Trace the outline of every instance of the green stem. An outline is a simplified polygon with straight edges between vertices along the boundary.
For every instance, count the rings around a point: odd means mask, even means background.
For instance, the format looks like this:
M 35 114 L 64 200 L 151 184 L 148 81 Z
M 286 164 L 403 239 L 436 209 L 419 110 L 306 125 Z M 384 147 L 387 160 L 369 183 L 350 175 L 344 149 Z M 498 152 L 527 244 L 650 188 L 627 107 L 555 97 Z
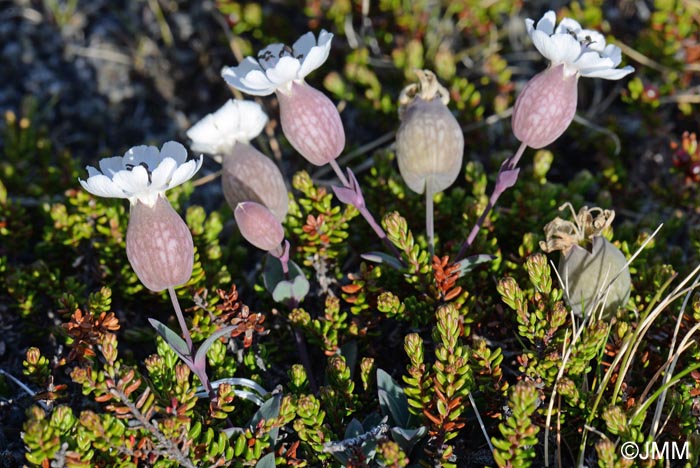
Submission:
M 434 193 L 432 187 L 432 178 L 428 177 L 426 181 L 426 185 L 425 189 L 426 193 L 426 233 L 428 240 L 429 253 L 431 260 L 434 255 L 434 216 L 434 204 L 433 199 Z

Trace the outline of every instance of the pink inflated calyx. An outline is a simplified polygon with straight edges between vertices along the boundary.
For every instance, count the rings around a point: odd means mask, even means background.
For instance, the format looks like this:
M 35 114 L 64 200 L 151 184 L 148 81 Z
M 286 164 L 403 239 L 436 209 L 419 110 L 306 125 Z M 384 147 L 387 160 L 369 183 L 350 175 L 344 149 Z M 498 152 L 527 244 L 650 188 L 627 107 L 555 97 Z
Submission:
M 272 160 L 247 143 L 237 141 L 230 153 L 223 156 L 222 189 L 227 202 L 233 211 L 239 203 L 247 201 L 254 201 L 267 207 L 280 222 L 284 220 L 288 210 L 288 198 L 286 186 L 282 174 Z
M 336 159 L 341 153 L 345 146 L 345 135 L 343 125 L 336 107 L 328 97 L 319 91 L 305 83 L 296 81 L 291 84 L 289 92 L 279 89 L 276 93 L 279 101 L 281 124 L 283 132 L 290 143 L 302 156 L 314 165 L 322 166 Z
M 268 208 L 256 202 L 247 201 L 238 204 L 234 211 L 234 215 L 240 231 L 245 239 L 259 249 L 274 253 L 281 252 L 284 238 L 284 232 L 281 224 Z
M 138 200 L 132 204 L 126 238 L 126 250 L 128 259 L 139 279 L 148 289 L 156 292 L 186 283 L 191 278 L 194 256 L 193 240 L 189 228 L 163 195 L 159 195 L 153 207 Z
M 578 74 L 567 75 L 563 63 L 550 68 L 533 77 L 526 85 L 516 100 L 513 112 L 512 123 L 513 131 L 517 139 L 535 149 L 543 148 L 556 140 L 567 129 L 574 117 L 577 105 L 577 86 Z

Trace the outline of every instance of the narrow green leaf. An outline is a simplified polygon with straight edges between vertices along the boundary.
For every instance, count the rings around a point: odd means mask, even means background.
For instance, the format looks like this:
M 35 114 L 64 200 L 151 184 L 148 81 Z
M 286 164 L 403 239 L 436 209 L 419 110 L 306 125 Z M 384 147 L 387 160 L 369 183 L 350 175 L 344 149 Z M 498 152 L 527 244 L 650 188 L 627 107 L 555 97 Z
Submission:
M 408 410 L 408 401 L 403 390 L 394 380 L 390 375 L 381 369 L 377 369 L 377 379 L 378 395 L 380 406 L 383 412 L 391 417 L 394 426 L 403 427 L 409 427 L 409 420 L 410 414 Z
M 191 362 L 190 357 L 190 352 L 186 343 L 179 335 L 162 323 L 155 319 L 149 318 L 149 323 L 177 355 L 185 362 Z
M 275 396 L 267 400 L 258 410 L 253 416 L 248 426 L 253 432 L 258 423 L 263 420 L 268 421 L 277 418 L 279 415 L 281 400 L 281 395 L 275 395 Z M 275 445 L 279 430 L 279 428 L 275 427 L 270 432 L 270 439 L 273 446 Z
M 372 251 L 361 255 L 362 258 L 368 261 L 379 264 L 385 264 L 397 270 L 402 270 L 403 266 L 399 260 L 394 257 L 389 255 L 382 252 L 376 252 Z
M 414 447 L 427 433 L 427 429 L 425 426 L 421 426 L 415 429 L 409 429 L 397 427 L 392 427 L 391 429 L 392 438 L 408 456 Z
M 460 266 L 460 277 L 470 271 L 478 265 L 492 261 L 496 258 L 494 255 L 483 254 L 479 254 L 465 258 L 456 263 Z
M 196 353 L 194 360 L 194 364 L 197 369 L 204 370 L 205 368 L 205 363 L 206 355 L 208 351 L 215 341 L 224 336 L 231 333 L 237 327 L 231 326 L 227 326 L 229 327 L 224 327 L 216 331 L 211 335 L 201 344 Z

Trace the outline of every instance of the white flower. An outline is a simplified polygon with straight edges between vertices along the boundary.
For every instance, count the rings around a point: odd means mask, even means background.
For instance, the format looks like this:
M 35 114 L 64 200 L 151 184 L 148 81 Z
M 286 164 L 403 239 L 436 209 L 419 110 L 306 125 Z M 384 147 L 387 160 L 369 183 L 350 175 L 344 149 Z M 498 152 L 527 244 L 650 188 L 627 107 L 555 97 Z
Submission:
M 236 67 L 223 67 L 222 76 L 229 85 L 249 94 L 262 96 L 271 94 L 278 90 L 289 93 L 293 82 L 302 83 L 305 77 L 324 63 L 329 54 L 333 34 L 322 29 L 317 41 L 312 32 L 307 33 L 299 38 L 293 45 L 291 49 L 283 44 L 272 44 L 258 53 L 257 59 L 248 57 Z
M 133 204 L 139 201 L 153 208 L 159 196 L 167 190 L 183 183 L 191 178 L 200 169 L 202 162 L 202 156 L 197 160 L 191 160 L 186 162 L 187 152 L 184 146 L 174 141 L 169 141 L 164 144 L 160 151 L 154 146 L 138 146 L 130 148 L 123 157 L 118 156 L 102 159 L 99 163 L 99 171 L 92 166 L 87 167 L 89 177 L 86 181 L 79 179 L 83 188 L 94 195 L 105 197 L 126 198 Z
M 615 68 L 621 63 L 621 49 L 613 44 L 606 45 L 605 37 L 597 31 L 582 29 L 579 23 L 572 19 L 566 18 L 555 28 L 556 18 L 555 12 L 550 10 L 538 21 L 535 29 L 533 19 L 526 19 L 527 31 L 539 52 L 552 62 L 552 66 L 564 63 L 566 75 L 578 75 L 586 77 L 595 77 L 613 80 L 619 80 L 635 70 L 630 65 L 620 69 Z
M 258 103 L 251 101 L 230 99 L 227 103 L 214 113 L 208 114 L 187 131 L 187 135 L 192 141 L 191 147 L 193 151 L 214 155 L 229 153 L 237 141 L 247 142 L 259 135 L 267 122 L 268 118 Z

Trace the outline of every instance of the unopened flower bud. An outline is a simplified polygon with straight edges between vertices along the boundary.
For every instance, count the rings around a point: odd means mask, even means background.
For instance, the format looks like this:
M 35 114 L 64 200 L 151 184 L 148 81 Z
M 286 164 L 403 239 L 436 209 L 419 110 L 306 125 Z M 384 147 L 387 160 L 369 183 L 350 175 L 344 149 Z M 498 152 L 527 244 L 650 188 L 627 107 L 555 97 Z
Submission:
M 231 209 L 235 210 L 238 204 L 245 201 L 254 201 L 267 207 L 280 222 L 285 218 L 288 210 L 288 195 L 283 176 L 274 162 L 247 143 L 237 142 L 230 153 L 225 155 L 223 162 L 222 185 L 224 195 Z
M 128 259 L 139 279 L 151 291 L 159 291 L 186 283 L 191 278 L 194 256 L 193 240 L 189 229 L 164 196 L 159 195 L 154 205 L 150 206 L 140 201 L 132 203 L 126 238 L 126 250 Z
M 565 73 L 565 66 L 561 64 L 543 71 L 531 79 L 523 89 L 515 102 L 512 119 L 512 126 L 515 136 L 522 142 L 535 149 L 543 148 L 556 140 L 567 129 L 574 117 L 577 105 L 577 87 L 578 75 Z
M 306 159 L 314 165 L 322 166 L 336 159 L 345 148 L 345 132 L 337 109 L 330 99 L 324 94 L 305 83 L 292 82 L 289 91 L 280 90 L 276 93 L 279 101 L 281 126 L 286 137 L 294 148 Z
M 284 232 L 281 223 L 271 212 L 267 207 L 255 202 L 247 201 L 238 204 L 234 211 L 235 218 L 241 233 L 246 240 L 258 248 L 269 252 L 273 252 L 281 250 L 281 246 L 284 239 Z
M 399 169 L 402 177 L 410 189 L 420 194 L 427 189 L 433 193 L 446 189 L 455 181 L 461 168 L 464 146 L 464 140 L 461 128 L 446 106 L 450 99 L 447 90 L 440 85 L 432 72 L 417 70 L 421 84 L 407 86 L 402 92 L 400 99 L 400 112 L 401 124 L 396 137 L 396 150 Z

